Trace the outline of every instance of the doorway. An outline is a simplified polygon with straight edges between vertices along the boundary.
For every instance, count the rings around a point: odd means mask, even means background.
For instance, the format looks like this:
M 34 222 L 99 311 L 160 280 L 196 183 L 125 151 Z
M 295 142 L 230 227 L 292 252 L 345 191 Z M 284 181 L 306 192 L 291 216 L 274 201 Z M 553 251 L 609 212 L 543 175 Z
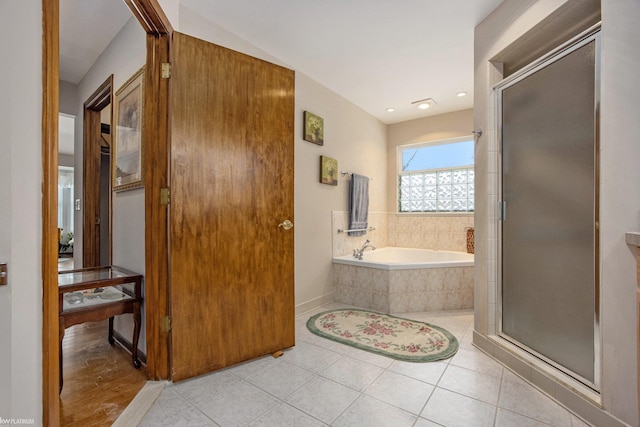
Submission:
M 159 250 L 147 257 L 146 277 L 148 282 L 146 299 L 148 306 L 155 308 L 147 314 L 147 343 L 147 366 L 150 378 L 168 378 L 168 336 L 159 326 L 166 313 L 167 284 L 166 275 L 166 233 L 159 232 L 162 223 L 166 224 L 166 217 L 159 202 L 161 188 L 165 185 L 166 170 L 159 166 L 166 162 L 166 108 L 167 100 L 166 96 L 167 82 L 160 79 L 159 71 L 161 62 L 168 62 L 168 35 L 172 31 L 170 23 L 155 0 L 127 0 L 126 4 L 147 33 L 148 66 L 147 79 L 149 84 L 146 96 L 145 122 L 151 130 L 144 136 L 151 154 L 145 158 L 145 168 L 152 170 L 146 176 L 146 192 L 147 203 L 153 207 L 148 211 L 145 226 L 146 241 L 158 246 Z M 44 0 L 42 4 L 43 30 L 42 72 L 43 80 L 42 142 L 43 146 L 43 231 L 42 235 L 43 259 L 42 263 L 43 279 L 43 403 L 43 420 L 45 425 L 58 425 L 60 415 L 59 384 L 59 358 L 58 289 L 57 258 L 58 246 L 57 211 L 58 153 L 59 76 L 60 4 L 58 0 Z M 92 112 L 100 112 L 101 108 L 97 107 Z M 152 199 L 157 203 L 148 203 Z
M 69 270 L 74 268 L 74 215 L 75 211 L 74 194 L 75 183 L 74 176 L 74 151 L 75 129 L 75 116 L 67 114 L 59 113 L 59 140 L 58 161 L 59 163 L 58 172 L 58 270 Z
M 111 171 L 111 132 L 112 110 L 111 103 L 101 110 L 101 120 L 100 125 L 101 129 L 100 152 L 101 165 L 100 168 L 100 201 L 99 254 L 99 265 L 111 265 L 111 225 L 112 221 L 111 214 L 111 184 L 112 180 Z
M 110 75 L 103 83 L 87 100 L 84 104 L 84 122 L 83 193 L 84 202 L 83 223 L 83 248 L 82 263 L 83 267 L 91 267 L 111 264 L 111 164 L 110 160 L 113 87 L 113 75 Z
M 598 96 L 599 34 L 592 32 L 565 47 L 543 61 L 512 76 L 497 86 L 501 143 L 501 231 L 500 335 L 530 353 L 580 382 L 597 391 L 599 387 L 599 220 L 598 137 Z

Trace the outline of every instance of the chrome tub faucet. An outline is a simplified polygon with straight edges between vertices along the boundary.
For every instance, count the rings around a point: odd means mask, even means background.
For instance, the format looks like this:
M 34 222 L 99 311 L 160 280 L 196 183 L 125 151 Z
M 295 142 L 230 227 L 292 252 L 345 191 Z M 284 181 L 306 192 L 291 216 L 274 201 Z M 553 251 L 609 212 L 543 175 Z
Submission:
M 368 239 L 364 242 L 364 243 L 360 249 L 354 249 L 353 252 L 353 257 L 357 259 L 362 260 L 363 258 L 363 254 L 366 248 L 371 248 L 371 250 L 375 250 L 376 249 L 371 243 Z

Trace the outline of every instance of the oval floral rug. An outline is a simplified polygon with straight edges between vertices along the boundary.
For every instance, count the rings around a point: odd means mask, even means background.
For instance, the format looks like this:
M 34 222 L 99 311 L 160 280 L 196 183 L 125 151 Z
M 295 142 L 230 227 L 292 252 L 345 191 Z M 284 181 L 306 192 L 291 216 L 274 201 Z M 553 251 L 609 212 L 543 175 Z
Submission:
M 457 340 L 451 333 L 440 327 L 421 322 L 361 309 L 338 309 L 320 313 L 311 317 L 307 322 L 307 328 L 316 335 L 357 348 L 399 360 L 414 362 L 428 362 L 441 360 L 451 357 L 457 352 L 459 345 Z

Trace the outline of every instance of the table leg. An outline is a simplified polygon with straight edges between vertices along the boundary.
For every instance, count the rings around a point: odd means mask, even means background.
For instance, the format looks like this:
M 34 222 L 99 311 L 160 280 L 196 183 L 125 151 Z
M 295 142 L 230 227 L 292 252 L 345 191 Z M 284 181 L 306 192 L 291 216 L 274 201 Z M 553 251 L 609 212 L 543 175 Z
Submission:
M 108 339 L 108 341 L 112 346 L 115 342 L 113 334 L 113 328 L 114 318 L 112 315 L 109 319 Z
M 61 393 L 63 386 L 63 355 L 62 346 L 63 340 L 65 333 L 65 324 L 64 317 L 59 317 L 59 392 Z
M 137 357 L 139 336 L 141 327 L 141 308 L 140 310 L 141 303 L 138 301 L 134 303 L 133 317 L 134 323 L 134 327 L 132 347 L 132 362 L 135 368 L 140 368 L 141 364 Z

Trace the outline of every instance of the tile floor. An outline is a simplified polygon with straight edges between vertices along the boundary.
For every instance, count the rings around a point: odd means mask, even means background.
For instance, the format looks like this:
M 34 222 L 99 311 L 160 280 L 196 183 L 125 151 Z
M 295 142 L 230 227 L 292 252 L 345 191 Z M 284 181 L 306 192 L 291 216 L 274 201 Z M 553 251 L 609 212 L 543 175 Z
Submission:
M 447 329 L 459 339 L 460 349 L 454 357 L 444 361 L 424 364 L 398 361 L 333 342 L 311 334 L 306 328 L 306 321 L 311 315 L 324 310 L 347 306 L 334 302 L 296 318 L 296 346 L 277 359 L 268 356 L 183 382 L 167 385 L 139 425 L 144 426 L 377 426 L 407 427 L 458 426 L 466 427 L 479 426 L 522 427 L 537 426 L 584 427 L 588 425 L 492 359 L 472 346 L 473 313 L 468 311 L 398 314 L 403 317 L 429 322 Z

